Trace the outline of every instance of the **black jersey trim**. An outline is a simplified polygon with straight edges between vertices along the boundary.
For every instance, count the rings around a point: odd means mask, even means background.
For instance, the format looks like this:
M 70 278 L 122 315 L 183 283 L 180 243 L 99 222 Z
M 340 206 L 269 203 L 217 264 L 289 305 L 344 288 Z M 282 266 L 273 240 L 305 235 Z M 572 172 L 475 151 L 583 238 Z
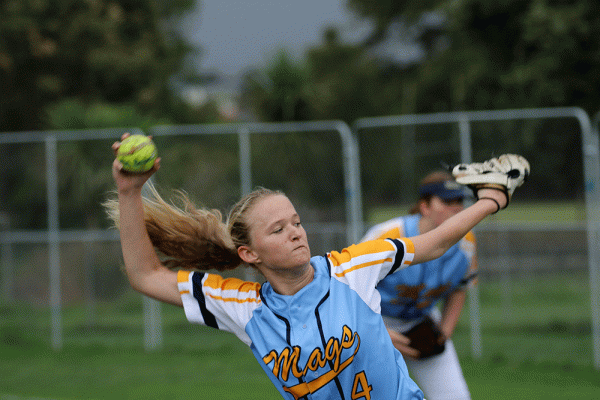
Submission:
M 259 290 L 259 295 L 264 305 L 271 310 L 276 317 L 284 322 L 286 326 L 286 341 L 291 347 L 291 325 L 289 321 L 285 318 L 276 313 L 270 308 L 268 303 L 264 295 L 263 294 L 263 285 Z
M 259 290 L 259 295 L 264 305 L 271 310 L 276 317 L 285 323 L 286 327 L 286 343 L 292 348 L 291 339 L 291 324 L 287 319 L 280 315 L 276 313 L 270 308 L 268 303 L 263 293 L 263 285 Z M 299 383 L 303 383 L 304 381 L 301 376 L 300 378 L 298 378 Z M 306 400 L 307 398 L 305 395 L 298 400 Z
M 202 316 L 205 324 L 210 327 L 214 328 L 219 329 L 217 321 L 214 315 L 207 309 L 206 304 L 206 300 L 204 294 L 202 290 L 202 280 L 206 273 L 200 272 L 195 272 L 192 277 L 193 287 L 193 296 L 197 301 L 199 305 Z
M 315 308 L 315 315 L 318 327 L 322 342 L 324 351 L 327 343 L 325 339 L 324 332 L 322 326 L 321 319 L 319 311 L 319 307 L 323 304 L 330 294 L 329 289 L 327 292 L 317 305 Z M 340 395 L 340 400 L 345 400 L 345 399 L 341 383 L 338 377 L 333 378 L 337 388 Z M 328 362 L 331 369 L 333 370 L 334 366 L 333 361 L 329 360 Z
M 392 267 L 387 275 L 389 275 L 393 273 L 400 267 L 405 255 L 406 251 L 403 242 L 397 239 L 386 239 L 392 241 L 395 245 L 397 249 L 397 251 L 393 266 Z M 401 249 L 402 253 L 399 253 Z
M 328 274 L 330 277 L 331 279 L 331 267 L 332 269 L 331 263 L 329 258 L 326 253 L 326 255 L 324 257 L 326 261 L 326 263 L 328 270 Z

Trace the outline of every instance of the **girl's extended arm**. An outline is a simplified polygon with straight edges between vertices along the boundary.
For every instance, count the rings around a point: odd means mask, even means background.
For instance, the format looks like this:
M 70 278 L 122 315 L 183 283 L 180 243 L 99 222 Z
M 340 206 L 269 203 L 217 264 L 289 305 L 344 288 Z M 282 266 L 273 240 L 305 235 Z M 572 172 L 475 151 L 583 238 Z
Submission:
M 142 186 L 159 167 L 159 160 L 156 161 L 154 167 L 149 172 L 142 174 L 134 174 L 123 172 L 121 164 L 115 159 L 112 168 L 113 176 L 117 186 L 119 209 L 119 226 L 122 251 L 125 264 L 125 268 L 129 281 L 133 288 L 143 294 L 158 300 L 175 305 L 182 306 L 182 303 L 177 284 L 177 273 L 162 265 L 153 247 L 147 232 L 144 219 L 144 211 L 142 199 Z M 116 151 L 120 143 L 116 142 L 113 146 L 113 150 Z
M 503 208 L 507 202 L 506 196 L 502 191 L 493 189 L 482 189 L 478 191 L 479 200 L 469 207 L 448 219 L 436 228 L 420 235 L 410 238 L 414 245 L 414 258 L 411 264 L 417 264 L 438 258 L 444 254 L 450 247 L 456 243 L 487 216 L 498 211 L 499 208 Z

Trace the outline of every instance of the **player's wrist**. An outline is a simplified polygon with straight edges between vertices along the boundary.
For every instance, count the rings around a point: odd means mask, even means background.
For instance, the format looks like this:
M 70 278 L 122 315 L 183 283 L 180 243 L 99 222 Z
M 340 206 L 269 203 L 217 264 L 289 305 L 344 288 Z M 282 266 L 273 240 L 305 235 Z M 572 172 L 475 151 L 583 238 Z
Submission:
M 117 194 L 119 198 L 132 197 L 141 197 L 143 185 L 122 185 L 124 186 L 117 185 Z
M 496 214 L 501 208 L 501 207 L 498 201 L 497 202 L 494 198 L 488 197 L 481 197 L 477 200 L 480 201 L 490 201 L 489 205 L 490 204 L 494 204 L 496 207 L 496 208 L 493 212 L 492 210 L 492 214 Z
M 506 208 L 508 204 L 509 199 L 508 198 L 508 194 L 504 191 L 499 189 L 483 188 L 477 191 L 477 196 L 478 200 L 486 200 L 496 205 L 497 209 L 492 213 L 495 213 L 502 209 Z

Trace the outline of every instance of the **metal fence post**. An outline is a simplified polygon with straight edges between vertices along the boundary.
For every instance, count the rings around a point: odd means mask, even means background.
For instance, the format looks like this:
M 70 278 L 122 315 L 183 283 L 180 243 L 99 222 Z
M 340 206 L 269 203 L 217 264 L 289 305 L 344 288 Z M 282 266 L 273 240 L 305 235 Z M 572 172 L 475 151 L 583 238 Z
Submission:
M 482 356 L 482 341 L 480 309 L 479 285 L 477 284 L 469 288 L 469 303 L 471 330 L 471 346 L 473 358 L 479 360 Z M 466 114 L 459 112 L 458 119 L 458 123 L 460 138 L 460 151 L 462 163 L 472 163 L 472 140 L 471 135 L 470 122 Z
M 592 124 L 587 118 L 587 114 L 582 112 L 581 119 L 588 122 L 588 129 L 584 133 L 582 142 L 585 165 L 584 171 L 585 177 L 585 188 L 587 221 L 588 245 L 590 251 L 588 255 L 590 272 L 590 295 L 591 301 L 592 335 L 594 354 L 594 364 L 596 369 L 600 371 L 600 179 L 599 130 L 600 112 L 595 115 Z
M 62 349 L 62 324 L 60 280 L 60 249 L 59 226 L 58 193 L 57 139 L 55 135 L 48 135 L 45 140 L 46 148 L 46 156 L 48 219 L 49 272 L 50 292 L 51 324 L 51 342 L 53 349 L 58 350 Z
M 12 243 L 3 240 L 1 245 L 0 254 L 1 275 L 2 285 L 2 300 L 8 302 L 13 300 L 14 271 L 12 247 Z M 2 235 L 9 231 L 10 227 L 9 217 L 7 216 L 0 215 L 0 223 Z

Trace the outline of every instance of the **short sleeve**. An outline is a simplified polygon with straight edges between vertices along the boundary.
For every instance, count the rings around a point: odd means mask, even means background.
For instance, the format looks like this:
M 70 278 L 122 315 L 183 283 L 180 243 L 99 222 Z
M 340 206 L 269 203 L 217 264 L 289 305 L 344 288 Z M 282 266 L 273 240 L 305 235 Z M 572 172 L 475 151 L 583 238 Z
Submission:
M 250 345 L 250 340 L 245 331 L 245 326 L 252 317 L 252 312 L 261 305 L 260 294 L 260 283 L 247 282 L 234 278 L 224 278 L 218 275 L 200 272 L 178 271 L 178 285 L 187 319 L 192 322 L 233 333 L 246 343 Z
M 334 279 L 346 284 L 353 290 L 374 310 L 380 312 L 380 297 L 375 288 L 378 282 L 396 270 L 408 267 L 414 258 L 414 247 L 412 241 L 406 237 L 401 239 L 384 239 L 369 241 L 348 247 L 340 252 L 332 252 L 327 255 L 331 266 L 331 274 Z

